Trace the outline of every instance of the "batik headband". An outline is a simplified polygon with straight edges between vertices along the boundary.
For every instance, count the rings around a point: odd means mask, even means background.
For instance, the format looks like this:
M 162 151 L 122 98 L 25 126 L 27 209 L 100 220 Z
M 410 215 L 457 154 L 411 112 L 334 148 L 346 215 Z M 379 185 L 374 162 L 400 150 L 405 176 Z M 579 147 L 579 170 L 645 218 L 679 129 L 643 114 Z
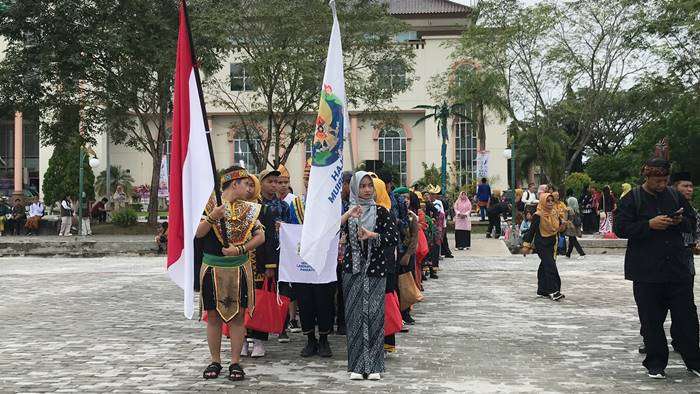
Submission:
M 238 169 L 227 173 L 221 176 L 220 180 L 221 184 L 231 181 L 244 178 L 249 178 L 250 174 L 244 169 Z
M 645 177 L 656 176 L 668 176 L 669 172 L 670 172 L 668 167 L 659 167 L 647 165 L 644 165 L 644 167 L 642 167 L 642 173 Z

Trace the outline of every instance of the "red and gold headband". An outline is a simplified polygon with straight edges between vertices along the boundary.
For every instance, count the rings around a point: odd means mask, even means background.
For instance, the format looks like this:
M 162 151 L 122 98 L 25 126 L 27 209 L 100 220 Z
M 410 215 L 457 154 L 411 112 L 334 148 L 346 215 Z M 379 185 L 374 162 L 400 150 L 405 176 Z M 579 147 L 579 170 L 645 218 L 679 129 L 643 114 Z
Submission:
M 226 173 L 221 176 L 220 181 L 222 185 L 227 182 L 239 179 L 245 178 L 249 178 L 250 174 L 244 169 L 237 169 L 239 170 L 234 170 L 230 172 Z

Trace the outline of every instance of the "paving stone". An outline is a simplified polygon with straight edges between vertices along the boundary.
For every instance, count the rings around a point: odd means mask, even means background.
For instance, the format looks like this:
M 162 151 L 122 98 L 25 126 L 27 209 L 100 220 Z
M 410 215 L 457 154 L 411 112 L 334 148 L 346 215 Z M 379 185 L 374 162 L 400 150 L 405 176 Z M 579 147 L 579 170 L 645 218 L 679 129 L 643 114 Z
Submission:
M 291 333 L 291 343 L 280 345 L 274 337 L 268 343 L 268 355 L 261 359 L 244 359 L 248 380 L 236 383 L 225 380 L 226 368 L 219 379 L 206 381 L 200 376 L 209 359 L 203 323 L 182 318 L 182 293 L 164 274 L 164 258 L 148 257 L 72 258 L 0 258 L 0 333 L 0 392 L 217 392 L 222 391 L 279 393 L 300 392 L 346 393 L 365 392 L 592 392 L 686 392 L 700 389 L 700 379 L 688 374 L 678 354 L 671 353 L 667 381 L 652 381 L 646 377 L 637 348 L 640 342 L 638 319 L 630 284 L 622 278 L 622 256 L 588 256 L 585 261 L 560 259 L 559 264 L 566 299 L 558 304 L 535 296 L 538 258 L 517 256 L 486 257 L 457 251 L 454 259 L 443 260 L 439 279 L 426 282 L 425 301 L 415 307 L 416 324 L 408 334 L 397 334 L 399 353 L 387 359 L 387 371 L 382 382 L 356 382 L 347 380 L 345 338 L 335 335 L 330 338 L 335 357 L 302 359 L 297 355 L 304 344 L 304 336 Z M 230 357 L 228 345 L 224 340 L 223 358 Z

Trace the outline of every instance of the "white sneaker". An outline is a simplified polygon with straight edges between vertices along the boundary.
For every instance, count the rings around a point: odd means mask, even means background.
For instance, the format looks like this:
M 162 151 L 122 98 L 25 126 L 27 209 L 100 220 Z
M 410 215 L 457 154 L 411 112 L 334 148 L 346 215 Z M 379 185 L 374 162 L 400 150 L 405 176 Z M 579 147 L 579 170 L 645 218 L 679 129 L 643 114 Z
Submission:
M 586 255 L 582 255 L 584 256 L 580 256 L 576 259 L 579 260 L 585 260 Z
M 350 380 L 363 380 L 364 378 L 362 374 L 352 372 L 351 374 L 350 372 Z
M 381 380 L 381 375 L 378 373 L 372 373 L 370 374 L 369 374 L 367 379 L 376 381 Z
M 249 344 L 247 340 L 245 340 L 241 351 L 240 354 L 241 356 L 245 357 L 249 356 Z
M 256 358 L 264 357 L 266 353 L 265 354 L 265 349 L 264 345 L 262 341 L 258 339 L 254 339 L 253 344 L 253 349 L 251 354 L 250 355 L 251 357 Z

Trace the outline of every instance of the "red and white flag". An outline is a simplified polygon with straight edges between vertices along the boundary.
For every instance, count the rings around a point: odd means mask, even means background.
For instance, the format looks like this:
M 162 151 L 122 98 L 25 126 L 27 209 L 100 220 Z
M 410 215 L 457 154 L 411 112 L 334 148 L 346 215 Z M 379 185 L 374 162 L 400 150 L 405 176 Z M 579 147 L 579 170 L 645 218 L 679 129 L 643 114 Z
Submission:
M 172 141 L 172 148 L 170 166 L 170 191 L 167 270 L 171 279 L 184 290 L 184 315 L 191 319 L 194 313 L 194 237 L 204 209 L 215 185 L 211 158 L 207 138 L 203 104 L 200 99 L 200 87 L 198 81 L 198 72 L 195 64 L 184 2 L 180 4 L 179 17 L 179 29 L 174 90 Z

